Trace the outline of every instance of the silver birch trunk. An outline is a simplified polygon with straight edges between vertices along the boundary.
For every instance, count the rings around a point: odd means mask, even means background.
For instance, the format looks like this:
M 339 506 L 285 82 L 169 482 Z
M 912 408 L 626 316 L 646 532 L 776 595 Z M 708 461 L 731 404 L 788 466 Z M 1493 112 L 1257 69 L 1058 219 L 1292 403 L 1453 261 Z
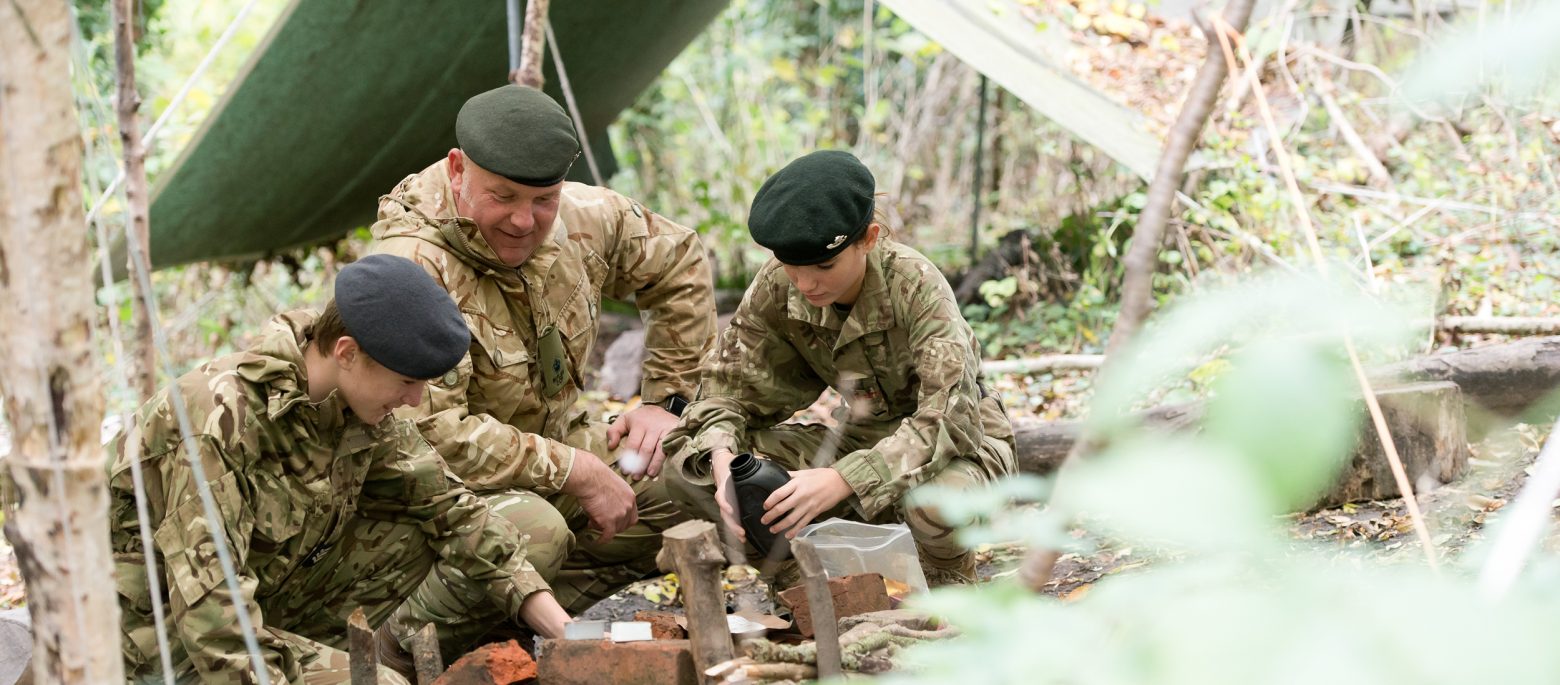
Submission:
M 70 84 L 71 13 L 67 0 L 8 0 L 0 3 L 0 352 L 0 392 L 13 430 L 12 449 L 6 465 L 14 488 L 4 530 L 15 549 L 26 585 L 34 638 L 32 673 L 36 683 L 123 683 L 118 605 L 110 550 L 104 452 L 100 444 L 103 401 L 89 326 L 94 304 L 91 264 L 81 198 L 81 140 Z

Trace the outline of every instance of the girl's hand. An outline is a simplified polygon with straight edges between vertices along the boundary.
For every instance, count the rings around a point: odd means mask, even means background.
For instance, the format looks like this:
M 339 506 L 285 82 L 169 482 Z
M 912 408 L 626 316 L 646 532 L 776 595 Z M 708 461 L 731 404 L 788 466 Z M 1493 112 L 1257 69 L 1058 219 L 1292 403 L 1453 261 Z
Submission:
M 730 474 L 730 466 L 736 455 L 725 449 L 718 449 L 711 454 L 713 475 L 715 486 L 715 499 L 719 509 L 722 521 L 727 530 L 741 542 L 746 542 L 746 535 L 741 523 L 735 500 L 735 491 Z
M 792 539 L 818 515 L 835 507 L 851 495 L 853 491 L 838 472 L 831 468 L 817 468 L 789 472 L 792 480 L 773 492 L 765 501 L 766 514 L 760 519 L 774 533 L 784 533 L 786 538 Z

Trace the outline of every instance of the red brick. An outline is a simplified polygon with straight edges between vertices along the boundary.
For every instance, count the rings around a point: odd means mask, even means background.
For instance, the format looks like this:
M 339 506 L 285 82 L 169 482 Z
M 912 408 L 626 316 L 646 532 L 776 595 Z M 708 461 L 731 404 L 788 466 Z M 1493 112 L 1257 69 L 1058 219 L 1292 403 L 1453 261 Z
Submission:
M 666 612 L 646 611 L 638 611 L 634 616 L 635 621 L 648 622 L 652 624 L 652 637 L 656 640 L 674 640 L 685 639 L 687 635 L 686 631 L 677 622 L 678 615 Z
M 515 685 L 532 682 L 537 676 L 537 665 L 526 651 L 514 639 L 507 642 L 488 644 L 470 652 L 460 658 L 435 681 L 433 685 Z
M 829 580 L 828 584 L 835 608 L 836 619 L 891 608 L 882 575 L 875 573 L 867 573 L 848 576 Z M 814 635 L 811 609 L 806 599 L 805 586 L 799 585 L 778 593 L 779 601 L 791 609 L 796 627 L 802 635 L 809 638 Z
M 538 653 L 540 681 L 548 685 L 599 685 L 609 683 L 617 685 L 698 685 L 698 679 L 688 640 L 663 640 L 617 643 L 606 640 L 552 640 L 543 641 Z

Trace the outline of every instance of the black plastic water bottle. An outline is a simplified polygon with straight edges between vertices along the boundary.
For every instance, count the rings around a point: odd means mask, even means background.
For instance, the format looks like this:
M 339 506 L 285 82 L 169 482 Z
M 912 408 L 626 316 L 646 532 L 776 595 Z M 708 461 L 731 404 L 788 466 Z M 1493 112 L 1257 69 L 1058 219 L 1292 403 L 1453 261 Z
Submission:
M 789 542 L 783 535 L 772 533 L 761 520 L 765 513 L 764 503 L 773 492 L 791 479 L 788 472 L 781 466 L 771 461 L 756 458 L 750 453 L 745 452 L 736 456 L 731 463 L 730 470 L 733 481 L 740 520 L 748 540 L 761 555 L 768 557 L 776 544 L 783 545 L 786 549 L 780 552 L 778 558 L 783 558 L 789 554 Z

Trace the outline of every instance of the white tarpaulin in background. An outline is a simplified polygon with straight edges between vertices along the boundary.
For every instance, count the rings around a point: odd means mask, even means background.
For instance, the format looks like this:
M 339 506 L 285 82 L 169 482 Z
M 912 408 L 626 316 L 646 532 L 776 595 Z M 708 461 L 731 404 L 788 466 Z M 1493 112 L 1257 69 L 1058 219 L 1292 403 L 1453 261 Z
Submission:
M 893 12 L 969 65 L 1075 136 L 1097 148 L 1146 181 L 1151 179 L 1164 142 L 1148 131 L 1146 116 L 1115 102 L 1046 58 L 1047 36 L 1025 20 L 1010 0 L 983 1 L 965 0 L 881 0 Z

